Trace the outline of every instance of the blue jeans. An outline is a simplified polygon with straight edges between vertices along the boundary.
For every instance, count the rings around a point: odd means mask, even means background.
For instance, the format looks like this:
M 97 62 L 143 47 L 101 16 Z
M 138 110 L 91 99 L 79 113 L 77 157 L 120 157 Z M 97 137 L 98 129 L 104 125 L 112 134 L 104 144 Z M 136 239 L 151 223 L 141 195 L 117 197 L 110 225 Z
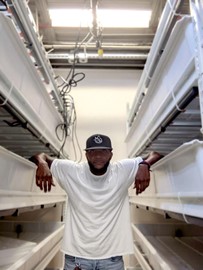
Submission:
M 109 258 L 108 259 L 92 260 L 76 257 L 70 256 L 66 254 L 65 257 L 65 261 L 64 270 L 75 270 L 73 269 L 77 266 L 79 266 L 81 270 L 124 270 L 124 265 L 122 256 L 118 256 Z

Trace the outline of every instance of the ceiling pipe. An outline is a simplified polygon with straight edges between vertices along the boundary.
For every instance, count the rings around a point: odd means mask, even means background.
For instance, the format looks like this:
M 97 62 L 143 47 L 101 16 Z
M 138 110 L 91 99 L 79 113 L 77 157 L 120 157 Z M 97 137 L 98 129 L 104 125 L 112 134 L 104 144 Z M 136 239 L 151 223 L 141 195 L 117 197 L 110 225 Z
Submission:
M 143 54 L 139 53 L 140 54 L 132 53 L 126 53 L 128 54 L 122 53 L 104 53 L 103 58 L 104 59 L 112 59 L 131 60 L 146 60 L 148 55 L 147 53 L 145 54 L 144 52 Z M 53 60 L 54 59 L 72 59 L 72 54 L 70 53 L 59 53 L 53 54 L 55 53 L 50 53 L 49 55 L 48 53 L 48 58 Z M 86 53 L 89 60 L 90 59 L 99 59 L 99 55 L 96 53 Z M 76 54 L 76 58 L 80 59 L 80 55 L 81 55 L 82 59 L 84 54 L 85 53 L 81 53 L 77 55 Z
M 136 50 L 150 50 L 151 46 L 149 45 L 145 45 L 139 46 L 141 45 L 135 45 L 131 43 L 123 43 L 118 45 L 117 43 L 103 43 L 102 46 L 103 48 L 114 49 L 119 49 Z M 47 50 L 54 49 L 58 50 L 63 49 L 71 49 L 75 47 L 75 43 L 71 43 L 67 44 L 57 44 L 51 45 L 53 44 L 48 44 L 44 45 L 45 49 Z M 95 43 L 88 43 L 87 47 L 90 48 L 95 48 Z M 86 44 L 83 44 L 79 47 L 86 47 Z

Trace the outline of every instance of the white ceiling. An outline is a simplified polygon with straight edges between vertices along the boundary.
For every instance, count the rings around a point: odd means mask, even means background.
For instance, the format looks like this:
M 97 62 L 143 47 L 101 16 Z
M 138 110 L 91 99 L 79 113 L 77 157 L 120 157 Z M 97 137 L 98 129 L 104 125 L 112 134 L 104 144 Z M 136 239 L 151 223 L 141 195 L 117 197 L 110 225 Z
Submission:
M 143 69 L 147 57 L 165 4 L 166 0 L 128 0 L 124 1 L 118 0 L 77 0 L 73 1 L 69 0 L 64 1 L 44 0 L 46 1 L 36 0 L 30 0 L 29 5 L 38 27 L 39 32 L 46 50 L 49 52 L 49 58 L 54 68 L 62 68 L 71 65 L 71 61 L 67 59 L 67 56 L 73 56 L 73 52 L 78 44 L 80 44 L 84 37 L 89 33 L 90 29 L 86 28 L 76 28 L 58 27 L 52 28 L 49 16 L 48 9 L 53 8 L 91 8 L 91 3 L 96 3 L 98 10 L 99 8 L 108 9 L 133 9 L 152 10 L 152 15 L 149 28 L 131 28 L 125 29 L 117 28 L 103 29 L 101 38 L 102 42 L 102 47 L 104 50 L 104 54 L 102 58 L 95 56 L 91 56 L 92 53 L 97 54 L 96 40 L 94 38 L 88 45 L 84 43 L 80 48 L 76 50 L 76 57 L 78 52 L 84 52 L 84 46 L 87 49 L 88 59 L 78 60 L 76 65 L 86 68 L 124 68 Z

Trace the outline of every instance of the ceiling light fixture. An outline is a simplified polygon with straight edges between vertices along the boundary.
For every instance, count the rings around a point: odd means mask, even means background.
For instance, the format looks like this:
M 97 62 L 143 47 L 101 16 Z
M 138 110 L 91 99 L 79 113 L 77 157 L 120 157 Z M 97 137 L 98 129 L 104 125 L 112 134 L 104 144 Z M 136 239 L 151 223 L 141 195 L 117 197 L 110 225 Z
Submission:
M 151 10 L 129 10 L 97 9 L 98 20 L 98 24 L 103 28 L 148 28 L 151 16 Z M 50 9 L 49 12 L 53 27 L 92 27 L 92 14 L 91 10 L 81 9 Z

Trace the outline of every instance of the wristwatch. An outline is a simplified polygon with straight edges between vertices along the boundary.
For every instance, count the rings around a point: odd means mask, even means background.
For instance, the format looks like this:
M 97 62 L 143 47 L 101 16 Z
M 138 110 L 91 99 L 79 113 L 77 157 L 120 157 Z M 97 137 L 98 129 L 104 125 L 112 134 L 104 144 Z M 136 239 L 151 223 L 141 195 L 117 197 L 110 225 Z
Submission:
M 144 165 L 148 166 L 148 170 L 150 170 L 150 165 L 147 161 L 143 160 L 143 161 L 138 164 L 140 165 Z

